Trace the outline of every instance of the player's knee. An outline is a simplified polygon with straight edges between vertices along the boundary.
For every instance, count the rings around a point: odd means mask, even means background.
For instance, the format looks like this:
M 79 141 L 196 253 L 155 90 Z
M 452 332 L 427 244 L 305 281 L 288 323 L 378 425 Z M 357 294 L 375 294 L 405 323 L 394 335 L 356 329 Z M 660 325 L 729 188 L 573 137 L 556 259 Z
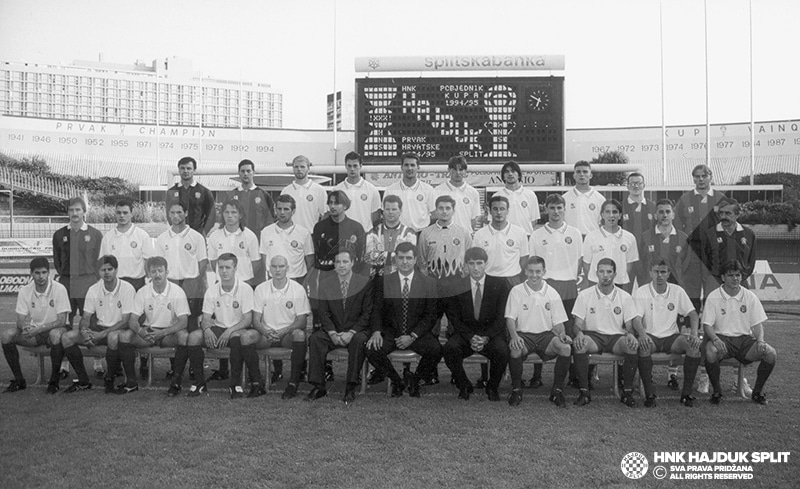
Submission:
M 640 347 L 638 349 L 638 356 L 642 358 L 646 358 L 651 356 L 652 351 L 649 349 L 646 350 Z
M 712 363 L 713 363 L 719 360 L 719 352 L 716 348 L 709 344 L 710 345 L 706 348 L 706 352 L 705 357 L 707 362 Z
M 19 330 L 15 328 L 10 328 L 6 329 L 0 330 L 0 343 L 5 344 L 9 344 L 13 342 L 17 336 L 19 332 Z
M 240 335 L 234 335 L 230 338 L 229 343 L 229 347 L 232 348 L 237 348 L 242 346 L 242 342 L 241 337 Z
M 305 341 L 306 338 L 305 331 L 301 329 L 297 329 L 292 331 L 292 341 L 295 342 L 300 342 Z
M 763 355 L 762 360 L 768 362 L 766 363 L 775 364 L 777 359 L 777 350 L 770 345 L 766 345 L 766 350 Z
M 48 335 L 51 343 L 54 344 L 60 343 L 62 338 L 63 332 L 64 334 L 63 330 L 57 328 L 49 331 Z
M 569 356 L 571 352 L 571 348 L 570 345 L 561 342 L 557 344 L 556 345 L 556 354 L 559 356 Z
M 183 337 L 187 346 L 201 346 L 203 338 L 202 330 L 196 330 Z M 179 335 L 178 340 L 181 344 L 181 338 Z

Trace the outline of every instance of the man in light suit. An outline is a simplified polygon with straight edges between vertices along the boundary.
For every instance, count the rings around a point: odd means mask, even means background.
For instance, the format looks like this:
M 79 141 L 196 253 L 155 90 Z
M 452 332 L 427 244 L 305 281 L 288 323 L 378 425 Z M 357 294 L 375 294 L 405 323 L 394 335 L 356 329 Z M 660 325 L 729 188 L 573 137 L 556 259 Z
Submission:
M 384 276 L 375 295 L 375 303 L 372 322 L 373 333 L 367 344 L 367 358 L 377 368 L 387 373 L 392 382 L 392 397 L 401 397 L 407 383 L 399 375 L 388 358 L 389 353 L 397 349 L 404 350 L 408 349 L 422 356 L 416 372 L 407 379 L 409 396 L 420 397 L 420 379 L 427 378 L 435 368 L 441 358 L 441 345 L 432 331 L 436 324 L 438 313 L 437 285 L 434 279 L 424 274 L 415 268 L 417 261 L 417 249 L 412 243 L 402 242 L 395 249 L 395 260 L 398 271 Z
M 335 275 L 326 278 L 320 284 L 319 312 L 321 317 L 321 328 L 312 334 L 309 339 L 309 381 L 314 387 L 310 392 L 306 400 L 312 401 L 327 395 L 324 367 L 327 353 L 336 348 L 347 348 L 348 354 L 347 384 L 343 401 L 348 404 L 354 401 L 360 369 L 363 364 L 372 308 L 373 289 L 370 282 L 367 278 L 352 271 L 356 256 L 353 250 L 345 248 L 338 251 L 335 255 L 334 261 Z
M 508 362 L 509 350 L 505 332 L 505 324 L 504 313 L 509 292 L 508 282 L 505 278 L 486 275 L 487 253 L 483 248 L 473 247 L 465 251 L 465 262 L 469 277 L 463 278 L 459 290 L 465 291 L 446 300 L 446 311 L 454 332 L 443 348 L 443 356 L 448 367 L 451 371 L 459 389 L 459 399 L 468 400 L 474 388 L 464 372 L 463 359 L 479 352 L 490 360 L 490 371 L 486 389 L 487 396 L 490 401 L 500 401 L 498 388 Z

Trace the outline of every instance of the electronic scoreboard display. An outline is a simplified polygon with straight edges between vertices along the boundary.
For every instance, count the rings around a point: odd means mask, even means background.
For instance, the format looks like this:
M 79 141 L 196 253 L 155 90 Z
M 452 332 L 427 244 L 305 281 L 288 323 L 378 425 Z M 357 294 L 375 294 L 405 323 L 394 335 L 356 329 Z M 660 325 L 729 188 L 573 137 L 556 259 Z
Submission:
M 471 162 L 498 162 L 510 160 L 526 163 L 562 163 L 564 156 L 564 124 L 563 77 L 496 77 L 492 78 L 364 78 L 356 80 L 356 149 L 367 163 L 397 162 L 400 155 L 406 152 L 418 153 L 423 162 L 445 162 L 452 156 L 463 155 Z

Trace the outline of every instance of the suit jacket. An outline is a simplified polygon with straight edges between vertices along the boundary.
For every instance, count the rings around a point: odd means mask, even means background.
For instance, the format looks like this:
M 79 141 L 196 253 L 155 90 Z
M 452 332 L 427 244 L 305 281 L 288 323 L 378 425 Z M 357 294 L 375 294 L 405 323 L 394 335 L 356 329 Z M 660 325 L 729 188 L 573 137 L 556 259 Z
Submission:
M 322 327 L 327 332 L 331 331 L 344 332 L 352 330 L 359 332 L 369 328 L 371 315 L 373 307 L 373 290 L 371 282 L 361 274 L 353 273 L 348 286 L 348 295 L 345 308 L 343 311 L 342 296 L 339 278 L 336 274 L 325 279 L 320 285 L 320 300 L 319 309 Z
M 473 296 L 469 277 L 463 278 L 458 290 L 465 290 L 465 291 L 448 299 L 446 309 L 448 320 L 452 326 L 455 333 L 461 335 L 467 342 L 475 335 L 493 337 L 502 334 L 506 331 L 505 320 L 505 310 L 509 292 L 509 288 L 506 279 L 498 277 L 486 276 L 482 293 L 482 297 L 479 320 L 474 319 L 474 311 Z
M 410 284 L 407 322 L 408 334 L 415 333 L 419 336 L 430 334 L 438 319 L 438 309 L 437 286 L 434 279 L 423 274 L 420 270 L 416 269 Z M 398 338 L 401 334 L 403 326 L 401 284 L 399 272 L 395 272 L 376 279 L 377 286 L 372 324 L 373 331 L 380 331 Z

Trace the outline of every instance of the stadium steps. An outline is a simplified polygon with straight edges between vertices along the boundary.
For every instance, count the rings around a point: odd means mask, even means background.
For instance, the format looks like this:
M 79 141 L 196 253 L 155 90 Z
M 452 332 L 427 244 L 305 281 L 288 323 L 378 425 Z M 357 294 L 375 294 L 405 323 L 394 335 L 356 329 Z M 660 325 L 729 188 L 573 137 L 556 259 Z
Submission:
M 50 178 L 0 166 L 0 185 L 18 191 L 26 191 L 59 199 L 66 200 L 72 197 L 82 195 L 83 191 L 77 187 L 63 183 L 54 178 Z

